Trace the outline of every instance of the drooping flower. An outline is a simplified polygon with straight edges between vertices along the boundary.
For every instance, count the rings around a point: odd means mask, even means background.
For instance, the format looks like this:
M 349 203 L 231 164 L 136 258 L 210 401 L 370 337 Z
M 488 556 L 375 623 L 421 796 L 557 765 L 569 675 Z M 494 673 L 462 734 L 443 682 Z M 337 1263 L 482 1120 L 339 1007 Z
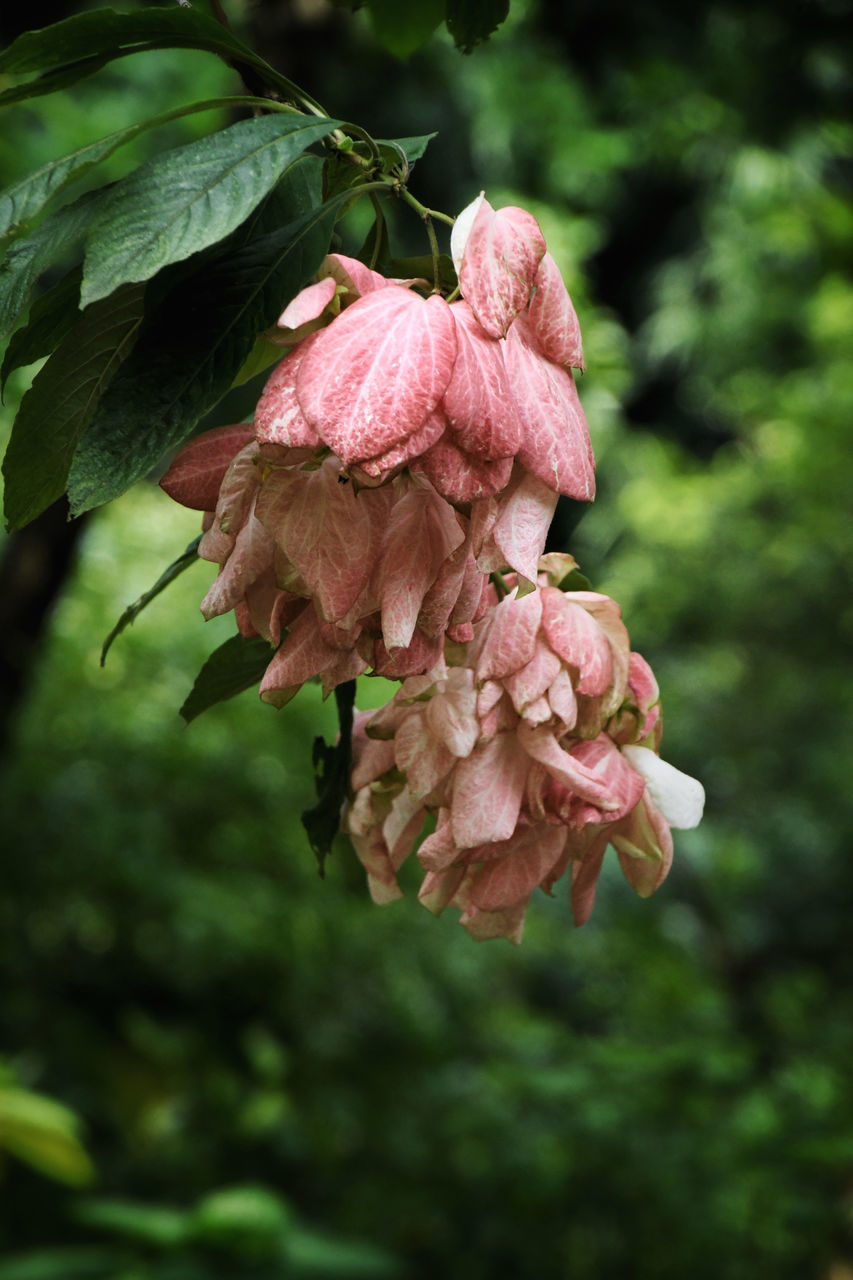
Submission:
M 405 473 L 381 487 L 356 489 L 333 454 L 319 460 L 313 445 L 289 448 L 276 444 L 259 444 L 245 425 L 208 431 L 182 449 L 160 484 L 182 504 L 207 511 L 199 555 L 218 564 L 220 571 L 201 605 L 207 619 L 233 609 L 243 634 L 261 634 L 277 647 L 261 685 L 261 697 L 282 706 L 310 676 L 320 676 L 326 690 L 367 670 L 398 679 L 430 669 L 442 658 L 445 637 L 465 641 L 480 610 L 486 577 L 475 565 L 469 518 L 452 507 L 422 475 Z
M 384 901 L 393 896 L 397 869 L 415 842 L 428 812 L 436 815 L 436 830 L 421 845 L 417 856 L 427 873 L 419 897 L 432 911 L 457 906 L 464 926 L 477 938 L 504 936 L 519 941 L 529 896 L 538 885 L 547 890 L 571 867 L 573 913 L 577 924 L 588 918 L 605 849 L 612 843 L 628 880 L 642 897 L 654 891 L 667 872 L 672 854 L 670 828 L 696 825 L 704 800 L 700 785 L 659 759 L 660 718 L 657 685 L 644 659 L 632 653 L 617 605 L 609 598 L 588 592 L 562 593 L 543 575 L 537 592 L 507 597 L 477 622 L 461 666 L 445 666 L 403 683 L 391 703 L 362 724 L 353 779 L 353 815 L 344 822 L 366 867 L 373 895 Z M 370 797 L 391 796 L 390 807 Z
M 522 488 L 526 477 L 536 478 L 555 500 L 558 492 L 585 501 L 594 495 L 594 466 L 588 430 L 570 369 L 583 366 L 579 327 L 572 303 L 534 217 L 522 209 L 508 208 L 495 211 L 482 194 L 457 218 L 451 245 L 463 297 L 449 305 L 436 293 L 425 298 L 413 288 L 425 282 L 387 280 L 354 260 L 330 254 L 315 281 L 291 302 L 280 319 L 280 340 L 292 349 L 271 375 L 255 413 L 257 439 L 293 448 L 310 444 L 331 449 L 357 483 L 375 485 L 392 480 L 403 466 L 422 472 L 444 498 L 467 514 L 486 501 L 490 512 L 508 487 Z M 525 574 L 544 549 L 544 532 L 525 570 L 512 559 L 509 566 Z

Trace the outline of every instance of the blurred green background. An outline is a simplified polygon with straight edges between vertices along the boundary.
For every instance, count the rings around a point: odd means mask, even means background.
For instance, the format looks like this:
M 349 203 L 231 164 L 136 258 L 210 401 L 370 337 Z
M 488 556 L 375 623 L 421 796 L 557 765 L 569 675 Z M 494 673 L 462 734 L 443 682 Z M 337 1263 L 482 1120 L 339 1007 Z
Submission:
M 92 519 L 39 649 L 0 784 L 4 863 L 0 918 L 0 1280 L 203 1280 L 207 1277 L 623 1277 L 660 1280 L 853 1278 L 853 788 L 850 781 L 853 348 L 851 0 L 759 0 L 706 6 L 513 0 L 510 21 L 469 59 L 439 35 L 404 65 L 379 49 L 367 19 L 315 0 L 262 2 L 229 13 L 266 56 L 337 114 L 386 137 L 439 130 L 412 186 L 423 201 L 454 213 L 478 193 L 533 209 L 565 274 L 583 325 L 588 371 L 580 383 L 598 461 L 599 497 L 589 512 L 561 505 L 550 546 L 573 551 L 596 588 L 614 595 L 663 689 L 665 758 L 703 781 L 709 798 L 702 827 L 676 836 L 676 866 L 654 899 L 641 903 L 611 865 L 590 924 L 573 931 L 565 888 L 533 900 L 523 947 L 473 943 L 450 916 L 433 921 L 413 896 L 382 910 L 370 904 L 354 854 L 342 843 L 321 883 L 297 819 L 311 797 L 310 742 L 334 717 L 309 687 L 281 714 L 245 694 L 184 729 L 176 713 L 204 657 L 232 631 L 227 619 L 203 625 L 197 608 L 211 569 L 193 566 L 97 664 L 101 641 L 116 619 L 196 533 L 196 520 L 147 483 Z M 229 69 L 206 55 L 175 52 L 126 59 L 66 95 L 7 110 L 0 139 L 3 184 L 70 148 L 179 102 L 238 88 Z M 192 116 L 112 157 L 113 174 L 224 120 Z M 418 220 L 396 219 L 400 249 L 425 252 Z M 69 11 L 36 5 L 14 19 L 37 27 Z M 28 379 L 21 373 L 7 392 L 4 432 Z M 385 696 L 368 682 L 360 704 Z

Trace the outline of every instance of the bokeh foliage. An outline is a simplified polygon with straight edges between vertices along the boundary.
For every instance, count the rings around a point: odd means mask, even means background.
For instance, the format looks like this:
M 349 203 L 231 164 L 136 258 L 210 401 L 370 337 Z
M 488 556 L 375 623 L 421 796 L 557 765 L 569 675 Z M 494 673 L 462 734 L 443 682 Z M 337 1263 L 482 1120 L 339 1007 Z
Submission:
M 588 371 L 581 385 L 598 459 L 600 498 L 579 525 L 568 503 L 553 545 L 571 548 L 596 586 L 619 598 L 635 645 L 654 665 L 664 694 L 664 756 L 706 783 L 709 811 L 699 831 L 678 835 L 673 875 L 650 902 L 637 902 L 617 875 L 606 876 L 591 923 L 573 933 L 565 893 L 534 902 L 522 950 L 471 942 L 449 917 L 435 922 L 413 901 L 373 908 L 354 857 L 342 844 L 321 885 L 297 821 L 310 796 L 310 740 L 333 720 L 311 688 L 279 715 L 244 694 L 184 729 L 176 713 L 203 658 L 230 633 L 227 621 L 202 625 L 195 610 L 210 571 L 193 567 L 117 641 L 102 672 L 99 645 L 120 612 L 195 535 L 194 519 L 145 484 L 93 520 L 75 580 L 59 607 L 0 791 L 7 854 L 0 914 L 0 1042 L 20 1086 L 54 1096 L 83 1116 L 99 1180 L 95 1191 L 69 1191 L 9 1156 L 0 1201 L 1 1278 L 137 1277 L 405 1275 L 677 1278 L 842 1277 L 853 1264 L 853 945 L 849 754 L 852 531 L 849 502 L 853 327 L 850 72 L 838 49 L 847 0 L 813 0 L 805 28 L 792 4 L 711 5 L 698 16 L 668 5 L 596 7 L 514 3 L 509 23 L 468 61 L 437 39 L 401 68 L 377 51 L 362 15 L 340 15 L 304 83 L 331 110 L 387 137 L 441 130 L 418 170 L 420 198 L 454 212 L 485 186 L 494 205 L 515 200 L 536 212 L 568 280 L 584 326 Z M 167 110 L 189 65 L 172 53 L 76 88 L 56 125 L 70 146 L 147 112 L 155 89 Z M 9 178 L 62 150 L 46 105 L 15 109 L 28 156 L 0 151 Z M 397 223 L 403 251 L 424 252 L 416 220 Z

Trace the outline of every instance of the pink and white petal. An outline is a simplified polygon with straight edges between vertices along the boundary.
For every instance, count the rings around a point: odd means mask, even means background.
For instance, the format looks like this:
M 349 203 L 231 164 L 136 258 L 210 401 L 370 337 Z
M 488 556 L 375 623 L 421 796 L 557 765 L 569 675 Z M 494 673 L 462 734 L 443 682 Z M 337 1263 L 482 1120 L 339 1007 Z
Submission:
M 412 845 L 418 834 L 426 816 L 426 812 L 419 798 L 414 796 L 405 785 L 393 799 L 390 811 L 383 824 L 383 834 L 396 870 L 411 850 Z
M 599 777 L 606 784 L 608 800 L 606 814 L 608 821 L 617 821 L 632 811 L 639 802 L 647 786 L 639 771 L 633 768 L 606 733 L 601 733 L 595 739 L 576 743 L 571 750 L 572 757 Z
M 454 510 L 427 484 L 420 482 L 412 485 L 393 508 L 385 530 L 377 572 L 378 592 L 381 604 L 383 640 L 387 649 L 405 648 L 411 643 L 424 598 L 436 579 L 444 562 L 466 540 Z
M 504 938 L 515 945 L 522 944 L 526 906 L 511 908 L 501 912 L 484 912 L 470 902 L 460 915 L 459 922 L 466 930 L 471 938 L 476 941 L 488 941 Z
M 553 729 L 547 726 L 532 727 L 522 720 L 518 727 L 517 736 L 519 744 L 531 758 L 540 764 L 555 778 L 581 799 L 585 800 L 605 813 L 610 808 L 609 783 L 581 761 L 575 758 L 574 753 L 564 750 L 555 738 Z
M 654 751 L 646 747 L 629 745 L 622 748 L 622 754 L 633 769 L 640 773 L 644 780 L 650 798 L 668 824 L 677 829 L 693 829 L 702 819 L 705 797 L 704 789 L 699 781 L 680 771 L 661 759 Z
M 374 458 L 368 459 L 352 469 L 354 475 L 359 476 L 363 473 L 368 485 L 383 481 L 408 463 L 421 458 L 441 437 L 446 430 L 446 422 L 443 414 L 439 409 L 428 416 L 421 428 L 394 446 L 385 453 Z
M 542 629 L 549 645 L 559 658 L 578 673 L 575 686 L 578 693 L 599 696 L 609 689 L 613 683 L 614 667 L 611 647 L 606 636 L 590 613 L 572 598 L 571 594 L 564 593 L 555 587 L 541 588 L 542 602 Z
M 570 897 L 573 920 L 576 927 L 580 927 L 588 921 L 594 906 L 597 887 L 607 842 L 606 837 L 599 840 L 583 857 L 572 860 L 571 877 L 571 892 Z
M 425 595 L 418 616 L 418 625 L 427 635 L 438 636 L 444 634 L 457 607 L 460 595 L 467 581 L 467 566 L 470 559 L 468 538 L 443 561 L 436 578 Z
M 610 842 L 616 848 L 622 870 L 631 885 L 640 897 L 649 897 L 664 880 L 671 866 L 673 851 L 672 839 L 669 827 L 648 796 L 644 795 L 637 807 L 609 833 Z
M 514 832 L 518 819 L 529 762 L 526 754 L 519 746 L 513 734 L 502 733 L 477 746 L 471 754 L 457 763 L 453 777 L 451 812 L 454 837 L 461 848 L 470 848 L 483 844 L 508 839 Z
M 456 626 L 466 625 L 475 621 L 484 611 L 484 606 L 481 610 L 484 593 L 489 585 L 488 577 L 479 570 L 473 555 L 469 552 L 466 559 L 464 575 L 459 594 L 451 614 L 451 622 Z
M 419 430 L 441 400 L 450 378 L 456 354 L 455 326 L 448 304 L 435 294 L 428 299 L 399 286 L 391 285 L 362 296 L 316 336 L 297 372 L 297 395 L 305 417 L 324 442 L 332 448 L 346 465 L 381 456 Z
M 557 502 L 558 495 L 538 478 L 516 465 L 510 484 L 497 500 L 496 518 L 478 556 L 478 564 L 485 573 L 507 565 L 532 582 L 536 582 L 538 561 L 543 552 L 548 532 Z
M 261 468 L 258 464 L 258 447 L 254 440 L 250 440 L 234 457 L 223 478 L 216 506 L 213 526 L 224 533 L 236 535 L 244 524 L 254 504 L 261 482 Z
M 453 688 L 434 697 L 427 703 L 425 717 L 431 734 L 456 758 L 465 758 L 472 752 L 479 736 L 479 723 L 476 712 L 476 694 L 472 684 L 466 688 Z M 458 669 L 461 675 L 472 676 L 470 669 Z
M 272 537 L 251 512 L 249 517 L 238 533 L 231 553 L 201 604 L 202 615 L 207 619 L 227 613 L 246 595 L 246 591 L 272 564 L 274 547 Z
M 517 452 L 521 439 L 521 429 L 510 393 L 501 344 L 482 329 L 466 301 L 451 303 L 457 338 L 457 355 L 453 370 L 443 401 L 444 409 L 456 442 L 465 452 L 490 461 L 511 457 Z
M 576 313 L 558 267 L 551 255 L 546 252 L 539 266 L 535 282 L 535 288 L 528 311 L 530 331 L 541 352 L 550 360 L 559 365 L 584 369 L 580 327 Z
M 492 206 L 485 199 L 485 195 L 483 191 L 456 216 L 451 232 L 450 246 L 452 259 L 457 275 L 461 270 L 463 255 L 477 215 L 484 204 L 493 212 Z
M 535 591 L 519 599 L 513 596 L 506 597 L 491 613 L 491 626 L 478 634 L 472 659 L 478 681 L 494 678 L 502 678 L 519 670 L 533 660 L 536 652 L 542 611 L 541 592 Z
M 449 867 L 441 872 L 428 872 L 421 886 L 418 896 L 420 902 L 434 915 L 439 915 L 453 900 L 469 870 L 463 865 Z
M 361 745 L 354 734 L 355 763 L 352 770 L 350 782 L 351 790 L 355 792 L 380 778 L 395 766 L 394 751 L 394 744 L 392 740 L 376 740 L 365 737 Z
M 340 470 L 334 459 L 328 459 L 317 471 L 299 473 L 301 480 L 276 530 L 278 544 L 303 578 L 316 603 L 320 616 L 329 621 L 339 621 L 345 618 L 365 587 L 378 562 L 392 497 L 386 490 L 364 490 L 357 494 L 350 483 L 340 483 Z
M 349 834 L 358 857 L 367 872 L 369 890 L 373 901 L 379 905 L 384 905 L 402 896 L 402 892 L 397 885 L 396 873 L 379 823 L 373 809 L 373 798 L 368 787 L 357 793 L 344 819 L 344 828 Z
M 443 872 L 454 863 L 459 855 L 460 851 L 454 840 L 449 811 L 445 809 L 440 811 L 436 830 L 423 841 L 418 850 L 417 857 L 424 869 L 430 872 Z
M 316 331 L 302 341 L 276 365 L 267 381 L 255 411 L 254 428 L 258 441 L 290 447 L 319 447 L 322 442 L 316 430 L 306 420 L 296 394 L 296 382 L 298 371 L 314 345 L 323 335 L 323 331 Z
M 482 866 L 473 883 L 470 902 L 483 911 L 494 912 L 527 904 L 532 892 L 547 876 L 561 856 L 566 840 L 566 832 L 562 827 L 543 824 L 535 824 L 518 829 L 510 839 L 504 842 L 499 855 L 491 858 Z
M 326 256 L 318 272 L 318 277 L 322 279 L 328 277 L 344 288 L 348 294 L 355 298 L 388 286 L 387 279 L 358 260 L 338 253 L 334 253 Z
M 478 717 L 484 717 L 497 705 L 504 693 L 503 683 L 496 680 L 486 680 L 482 685 L 477 696 L 477 704 L 476 709 Z
M 569 673 L 562 666 L 548 690 L 547 697 L 553 714 L 562 724 L 567 732 L 574 727 L 577 717 L 577 702 Z
M 522 440 L 516 457 L 524 467 L 554 491 L 582 501 L 591 501 L 595 494 L 594 461 L 586 420 L 571 373 L 543 357 L 532 344 L 525 316 L 520 316 L 508 332 L 505 350 L 505 359 L 510 387 L 522 429 Z
M 503 679 L 503 685 L 509 695 L 518 714 L 530 720 L 530 716 L 525 716 L 526 709 L 538 700 L 548 691 L 553 681 L 561 669 L 560 659 L 551 649 L 540 640 L 530 661 Z M 550 704 L 547 704 L 543 720 L 550 717 Z
M 294 330 L 305 324 L 318 319 L 335 296 L 337 286 L 335 280 L 329 276 L 303 288 L 290 302 L 279 317 L 276 323 L 279 328 Z
M 400 727 L 395 738 L 395 764 L 406 776 L 406 787 L 418 800 L 430 793 L 438 783 L 444 779 L 454 764 L 454 757 L 441 741 L 432 732 L 424 714 L 412 715 L 406 719 Z
M 537 222 L 529 213 L 513 206 L 496 211 L 484 198 L 477 205 L 460 257 L 458 272 L 461 291 L 483 329 L 493 338 L 503 338 L 516 316 L 527 307 L 539 264 L 545 252 L 545 242 Z
M 390 679 L 401 679 L 430 671 L 442 660 L 443 652 L 442 638 L 427 637 L 420 629 L 416 629 L 409 645 L 394 650 L 393 654 L 389 653 L 382 640 L 378 637 L 374 642 L 372 664 L 374 674 Z
M 217 505 L 221 485 L 228 469 L 237 454 L 255 438 L 251 425 L 242 423 L 219 427 L 201 434 L 188 442 L 180 451 L 159 483 L 161 488 L 175 501 L 191 509 L 213 512 Z
M 606 636 L 611 647 L 614 667 L 612 709 L 615 710 L 624 698 L 627 687 L 630 658 L 630 641 L 627 630 L 622 620 L 620 607 L 612 598 L 596 592 L 568 592 L 566 597 L 579 604 L 590 613 Z
M 336 659 L 331 663 L 320 673 L 322 693 L 325 698 L 339 685 L 356 679 L 367 671 L 368 665 L 355 648 L 349 650 L 335 649 Z
M 449 502 L 463 505 L 481 500 L 501 492 L 509 481 L 512 470 L 512 458 L 505 458 L 495 461 L 488 461 L 467 453 L 460 448 L 448 431 L 419 458 L 417 467 L 429 480 L 438 492 Z
M 320 621 L 310 601 L 296 620 L 266 669 L 259 691 L 261 699 L 275 706 L 283 706 L 307 680 L 335 666 L 341 658 L 341 651 L 327 644 L 321 635 Z

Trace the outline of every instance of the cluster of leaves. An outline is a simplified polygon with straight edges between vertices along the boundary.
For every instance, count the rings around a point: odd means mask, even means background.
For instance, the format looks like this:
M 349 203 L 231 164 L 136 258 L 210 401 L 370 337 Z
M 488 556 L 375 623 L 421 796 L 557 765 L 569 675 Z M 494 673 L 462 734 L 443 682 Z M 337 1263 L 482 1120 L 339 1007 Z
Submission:
M 340 6 L 355 10 L 367 5 L 377 39 L 390 52 L 400 58 L 406 58 L 424 44 L 443 21 L 458 49 L 469 54 L 476 45 L 490 36 L 508 16 L 510 0 L 417 0 L 404 6 L 396 0 L 334 0 Z
M 13 530 L 27 523 L 67 491 L 71 514 L 79 514 L 122 493 L 192 432 L 197 422 L 231 387 L 278 358 L 278 350 L 258 339 L 317 267 L 357 187 L 375 192 L 398 188 L 428 139 L 381 144 L 359 141 L 221 25 L 197 10 L 151 8 L 140 13 L 89 12 L 20 37 L 0 57 L 0 73 L 41 74 L 0 94 L 0 105 L 63 89 L 112 60 L 136 52 L 173 47 L 203 49 L 230 61 L 265 96 L 239 95 L 191 103 L 88 144 L 19 181 L 0 195 L 0 233 L 7 248 L 0 269 L 0 340 L 11 336 L 0 376 L 4 383 L 14 369 L 49 356 L 21 404 L 4 464 L 6 520 Z M 255 112 L 208 137 L 159 154 L 118 182 L 91 190 L 87 178 L 93 168 L 139 134 L 184 114 L 224 107 Z M 25 323 L 17 328 L 41 277 L 65 269 L 32 306 Z M 74 200 L 54 206 L 68 188 L 85 181 L 87 189 Z

